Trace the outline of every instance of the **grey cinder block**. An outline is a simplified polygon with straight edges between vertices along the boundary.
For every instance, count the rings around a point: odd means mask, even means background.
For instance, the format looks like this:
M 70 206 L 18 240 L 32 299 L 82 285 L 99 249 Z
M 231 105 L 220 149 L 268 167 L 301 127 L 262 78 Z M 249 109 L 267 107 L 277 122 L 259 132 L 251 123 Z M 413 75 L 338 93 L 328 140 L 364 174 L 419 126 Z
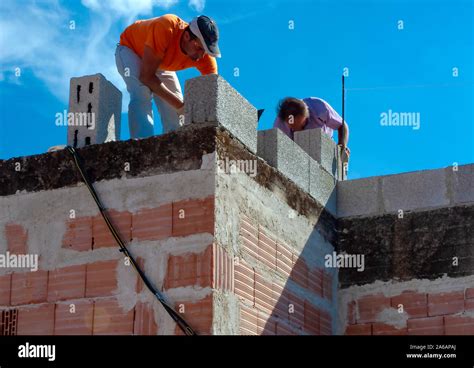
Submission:
M 337 215 L 337 204 L 336 179 L 329 173 L 325 170 L 323 170 L 320 164 L 314 160 L 310 158 L 310 174 L 309 179 L 310 183 L 310 187 L 309 194 L 314 198 L 328 210 L 332 214 L 335 216 Z
M 383 201 L 385 212 L 393 213 L 402 210 L 418 210 L 426 208 L 440 207 L 449 205 L 449 199 L 447 191 L 445 169 L 432 170 L 420 171 L 381 177 Z
M 73 123 L 68 122 L 68 130 L 67 137 L 68 145 L 75 147 L 82 147 L 91 144 L 97 144 L 120 139 L 122 96 L 121 92 L 99 72 L 98 74 L 71 78 L 70 83 L 69 108 L 69 113 L 73 113 Z
M 257 109 L 253 106 L 242 96 L 226 81 L 219 75 L 211 74 L 187 80 L 185 86 L 185 120 L 186 124 L 197 123 L 213 123 L 222 125 L 224 127 L 245 145 L 253 153 L 257 153 Z
M 453 166 L 445 169 L 448 180 L 448 193 L 450 197 L 450 201 L 451 205 L 455 205 L 467 203 L 474 203 L 474 164 L 470 164 L 466 165 L 461 165 L 454 168 Z
M 380 177 L 370 177 L 361 179 L 345 181 L 338 181 L 337 186 L 337 213 L 338 217 L 346 217 L 368 215 L 376 215 L 382 213 L 383 211 L 381 200 L 381 192 Z
M 336 178 L 338 172 L 337 161 L 338 155 L 336 143 L 325 133 L 319 127 L 314 129 L 310 129 L 294 132 L 294 138 L 295 142 L 328 172 Z
M 273 129 L 258 131 L 258 147 L 257 154 L 271 165 L 277 169 L 286 176 L 307 192 L 309 192 L 309 162 L 310 158 L 307 153 L 302 150 L 296 143 L 287 136 L 278 128 Z

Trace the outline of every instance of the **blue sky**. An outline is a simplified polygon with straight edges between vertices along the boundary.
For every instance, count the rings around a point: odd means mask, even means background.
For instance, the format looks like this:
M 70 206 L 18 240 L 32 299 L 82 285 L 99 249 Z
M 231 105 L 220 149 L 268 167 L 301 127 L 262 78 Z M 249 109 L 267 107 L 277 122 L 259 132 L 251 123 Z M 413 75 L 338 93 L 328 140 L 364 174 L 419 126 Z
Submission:
M 66 128 L 55 126 L 55 114 L 68 108 L 69 77 L 101 72 L 124 92 L 125 111 L 128 100 L 124 84 L 115 68 L 114 49 L 122 30 L 135 20 L 173 12 L 188 21 L 200 13 L 213 17 L 219 26 L 221 37 L 220 46 L 223 56 L 219 61 L 219 73 L 256 107 L 267 109 L 259 123 L 259 129 L 271 129 L 278 100 L 286 96 L 323 98 L 341 113 L 341 78 L 344 68 L 348 68 L 349 75 L 346 79 L 346 119 L 350 127 L 349 146 L 352 152 L 349 170 L 349 179 L 443 167 L 474 162 L 473 78 L 473 0 L 390 0 L 293 1 L 145 0 L 20 1 L 2 0 L 0 8 L 0 159 L 43 153 L 51 146 L 66 143 Z M 400 112 L 420 113 L 420 130 L 407 126 L 381 126 L 381 113 Z M 195 69 L 178 72 L 183 89 L 185 80 L 199 75 Z M 124 110 L 122 118 L 122 139 L 129 139 L 127 114 Z M 155 134 L 161 134 L 161 125 L 155 110 Z M 239 77 L 234 76 L 234 68 L 239 68 Z M 75 22 L 75 29 L 70 29 L 71 21 Z M 294 29 L 289 29 L 290 21 L 294 22 Z

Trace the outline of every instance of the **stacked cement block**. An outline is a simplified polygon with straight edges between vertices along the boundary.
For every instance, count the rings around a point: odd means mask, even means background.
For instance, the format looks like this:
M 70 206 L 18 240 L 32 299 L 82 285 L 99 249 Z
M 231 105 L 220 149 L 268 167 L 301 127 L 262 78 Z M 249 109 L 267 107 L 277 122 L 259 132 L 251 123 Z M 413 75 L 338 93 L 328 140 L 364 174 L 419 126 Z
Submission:
M 298 185 L 302 189 L 306 191 L 320 203 L 325 206 L 328 211 L 335 215 L 336 213 L 336 193 L 335 188 L 336 182 L 335 177 L 331 173 L 327 171 L 297 144 L 283 133 L 279 128 L 274 129 L 258 131 L 258 155 Z
M 246 146 L 253 153 L 257 153 L 257 110 L 228 83 L 219 75 L 212 74 L 210 75 L 202 76 L 188 80 L 185 85 L 185 120 L 186 124 L 197 123 L 211 123 L 223 126 Z
M 305 152 L 278 128 L 273 129 L 258 131 L 258 155 L 267 161 L 270 165 L 274 167 L 284 174 L 304 190 L 309 193 L 309 165 L 310 159 L 309 155 Z
M 100 73 L 99 74 L 84 76 L 70 79 L 69 113 L 73 113 L 74 117 L 73 121 L 68 121 L 68 145 L 72 146 L 77 148 L 92 144 L 97 144 L 120 139 L 121 113 L 122 95 L 120 91 Z
M 294 142 L 298 145 L 306 152 L 329 173 L 336 177 L 337 175 L 337 164 L 338 152 L 336 143 L 326 134 L 320 129 L 309 129 L 300 131 L 294 133 Z
M 388 213 L 396 213 L 410 211 L 418 211 L 433 208 L 437 208 L 474 203 L 474 164 L 458 166 L 441 169 L 420 171 L 394 175 L 380 176 L 339 182 L 337 190 L 338 216 L 343 217 L 377 215 Z

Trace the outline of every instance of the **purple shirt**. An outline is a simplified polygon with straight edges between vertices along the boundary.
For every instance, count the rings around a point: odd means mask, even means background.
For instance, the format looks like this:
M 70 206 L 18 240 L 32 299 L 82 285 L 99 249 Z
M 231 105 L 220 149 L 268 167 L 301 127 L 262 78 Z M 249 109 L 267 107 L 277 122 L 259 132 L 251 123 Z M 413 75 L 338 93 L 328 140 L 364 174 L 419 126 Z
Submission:
M 333 131 L 339 129 L 342 125 L 342 119 L 338 113 L 325 101 L 319 98 L 311 97 L 303 99 L 309 110 L 309 116 L 303 129 L 304 130 L 317 128 L 321 128 L 325 133 L 332 137 Z M 293 140 L 293 130 L 283 121 L 277 117 L 274 122 L 273 127 L 281 129 L 285 134 Z

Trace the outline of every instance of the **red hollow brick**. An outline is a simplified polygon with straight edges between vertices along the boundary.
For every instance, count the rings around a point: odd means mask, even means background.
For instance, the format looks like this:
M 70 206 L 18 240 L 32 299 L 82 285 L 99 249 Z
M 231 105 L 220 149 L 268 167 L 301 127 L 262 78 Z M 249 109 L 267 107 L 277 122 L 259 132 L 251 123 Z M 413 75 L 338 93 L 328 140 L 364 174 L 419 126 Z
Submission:
M 158 328 L 155 320 L 153 307 L 150 303 L 146 303 L 138 302 L 135 308 L 134 333 L 134 335 L 157 335 L 158 331 Z
M 258 261 L 270 269 L 275 270 L 276 268 L 276 241 L 274 237 L 267 231 L 261 226 L 259 226 L 258 245 Z
M 403 311 L 407 313 L 411 318 L 418 318 L 427 317 L 428 314 L 427 294 L 423 293 L 419 293 L 408 291 L 401 294 L 397 296 L 391 297 L 391 306 L 396 309 L 399 310 L 399 305 L 403 305 Z
M 256 260 L 258 260 L 258 228 L 245 220 L 244 218 L 241 218 L 240 224 L 239 239 L 242 245 L 244 251 L 249 255 Z
M 304 259 L 300 257 L 301 258 L 297 258 L 294 262 L 294 265 L 290 275 L 290 279 L 301 286 L 302 287 L 306 288 L 308 285 L 308 268 Z
M 263 312 L 257 311 L 257 335 L 276 335 L 276 318 L 273 317 Z
M 119 260 L 111 260 L 109 261 L 101 261 L 86 265 L 86 297 L 90 297 L 107 296 L 112 295 L 117 288 L 117 268 Z
M 474 317 L 460 315 L 458 316 L 444 316 L 445 322 L 445 329 L 446 335 L 474 335 Z
M 290 317 L 289 313 L 291 301 L 290 300 L 290 293 L 279 281 L 275 281 L 272 285 L 273 298 L 276 300 L 276 303 L 273 314 L 279 318 L 284 321 L 289 321 Z
M 253 306 L 255 301 L 255 274 L 254 270 L 247 265 L 242 259 L 235 263 L 234 284 L 234 292 L 239 299 Z
M 430 317 L 414 319 L 410 319 L 407 321 L 408 333 L 410 335 L 443 335 L 444 331 L 443 316 L 438 316 L 436 317 Z
M 92 335 L 93 321 L 93 315 L 94 305 L 92 300 L 75 300 L 70 302 L 56 304 L 55 319 L 55 324 L 54 335 Z
M 459 313 L 464 310 L 464 291 L 455 291 L 451 292 L 448 292 L 432 294 L 428 294 L 428 316 L 434 316 L 443 315 Z
M 240 312 L 240 335 L 258 335 L 258 310 L 254 308 L 241 305 Z
M 9 252 L 15 254 L 27 254 L 27 243 L 28 235 L 27 230 L 24 229 L 22 225 L 13 223 L 9 223 L 5 225 L 5 235 Z
M 0 305 L 2 306 L 6 306 L 10 305 L 11 299 L 11 283 L 12 275 L 10 274 L 6 274 L 8 275 L 4 275 L 0 276 Z
M 99 214 L 92 218 L 92 233 L 94 241 L 93 244 L 93 249 L 96 249 L 104 247 L 118 247 L 118 245 L 101 214 Z M 131 239 L 132 235 L 131 231 L 132 223 L 132 214 L 126 210 L 121 212 L 113 210 L 109 210 L 107 213 L 108 218 L 122 240 L 127 244 Z
M 332 319 L 331 315 L 327 312 L 325 311 L 321 311 L 320 314 L 320 334 L 323 335 L 332 335 Z
M 213 301 L 212 294 L 200 300 L 194 301 L 177 302 L 175 305 L 176 310 L 199 335 L 210 335 L 212 326 L 213 312 Z M 179 326 L 176 326 L 175 333 L 178 334 L 183 334 Z
M 78 265 L 74 266 L 71 266 L 58 269 L 49 272 L 48 285 L 48 292 L 47 301 L 56 301 L 60 300 L 82 298 L 85 296 L 86 279 L 86 265 Z
M 290 292 L 290 301 L 289 316 L 290 324 L 294 329 L 301 330 L 304 328 L 305 320 L 305 316 L 304 309 L 305 303 L 303 299 L 296 295 Z
M 318 296 L 322 297 L 323 295 L 323 270 L 321 269 L 314 269 L 308 271 L 308 288 L 310 291 Z
M 278 320 L 276 324 L 276 334 L 279 335 L 291 335 L 293 336 L 298 334 L 291 328 L 291 326 L 286 322 L 285 322 Z
M 39 270 L 34 272 L 14 273 L 12 275 L 11 304 L 15 305 L 46 302 L 47 296 L 47 291 L 48 271 Z
M 214 275 L 213 276 L 213 281 L 212 288 L 222 290 L 229 291 L 233 292 L 234 288 L 234 258 L 230 256 L 225 249 L 221 246 L 217 244 L 213 244 L 213 254 L 212 258 Z
M 382 323 L 374 323 L 372 326 L 372 331 L 373 335 L 407 335 L 408 331 L 406 326 L 402 328 L 399 329 L 391 325 L 386 324 Z
M 270 280 L 266 280 L 263 276 L 256 272 L 255 275 L 255 307 L 260 311 L 264 312 L 269 315 L 272 314 L 275 307 L 277 301 L 274 299 L 272 289 L 272 283 Z
M 53 335 L 54 331 L 54 324 L 55 304 L 42 304 L 42 305 L 31 307 L 20 307 L 18 313 L 17 335 Z
M 293 260 L 293 255 L 290 249 L 285 245 L 277 241 L 276 248 L 276 268 L 277 272 L 285 278 L 288 278 L 290 275 L 294 265 Z
M 369 322 L 369 324 L 364 324 L 348 325 L 346 328 L 345 335 L 371 335 L 372 333 L 372 326 Z
M 391 307 L 390 298 L 386 297 L 380 293 L 375 295 L 368 295 L 363 297 L 357 301 L 358 305 L 359 313 L 359 318 L 356 323 L 360 324 L 370 322 L 376 322 L 378 314 L 385 309 Z
M 80 217 L 82 218 L 70 219 L 66 224 L 66 231 L 63 237 L 62 243 L 62 247 L 78 251 L 87 251 L 91 250 L 92 246 L 92 217 Z
M 320 313 L 319 309 L 314 306 L 309 302 L 305 300 L 304 305 L 304 327 L 305 331 L 312 335 L 320 335 Z
M 209 245 L 206 250 L 200 253 L 187 253 L 180 255 L 169 255 L 168 262 L 167 273 L 164 282 L 165 289 L 189 286 L 211 287 L 213 272 L 212 268 L 213 246 Z
M 132 231 L 131 235 L 133 239 L 144 240 L 158 240 L 167 238 L 172 236 L 172 204 L 168 203 L 156 208 L 151 208 L 143 209 L 132 215 Z
M 132 335 L 134 327 L 134 309 L 127 311 L 122 308 L 118 303 L 116 299 L 112 298 L 110 299 L 105 299 L 97 300 L 94 305 L 93 322 L 93 335 Z
M 214 234 L 214 197 L 212 196 L 202 199 L 185 200 L 177 202 L 173 202 L 172 206 L 173 210 L 172 225 L 172 236 L 186 236 L 201 233 L 207 233 Z

